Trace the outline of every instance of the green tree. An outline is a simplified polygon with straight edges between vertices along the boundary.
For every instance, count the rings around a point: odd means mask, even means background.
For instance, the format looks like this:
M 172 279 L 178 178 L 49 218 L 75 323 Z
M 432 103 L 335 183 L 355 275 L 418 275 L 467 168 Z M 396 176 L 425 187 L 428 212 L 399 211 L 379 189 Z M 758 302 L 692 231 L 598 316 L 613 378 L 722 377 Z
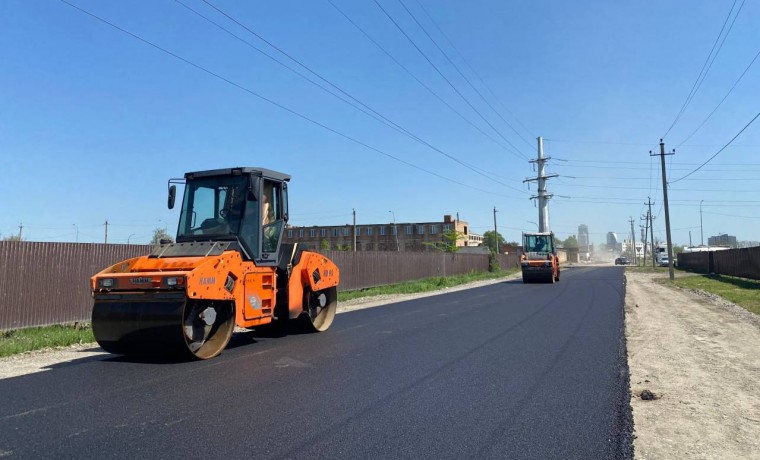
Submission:
M 483 245 L 487 246 L 491 252 L 496 252 L 497 241 L 500 248 L 504 245 L 505 241 L 503 236 L 500 233 L 493 231 L 488 230 L 483 235 Z
M 579 246 L 577 239 L 575 235 L 572 235 L 563 241 L 563 247 L 566 248 L 578 248 Z
M 173 244 L 174 240 L 168 233 L 165 229 L 161 228 L 155 228 L 153 232 L 153 236 L 150 242 L 151 245 L 157 245 L 161 243 L 161 240 L 167 240 Z
M 324 239 L 322 239 L 320 243 L 320 249 L 323 250 L 329 250 L 330 248 L 330 244 L 328 240 Z
M 424 243 L 426 246 L 431 247 L 440 252 L 455 253 L 459 251 L 462 247 L 457 245 L 457 242 L 465 237 L 464 233 L 454 230 L 445 230 L 441 236 L 441 241 L 435 242 L 428 242 Z

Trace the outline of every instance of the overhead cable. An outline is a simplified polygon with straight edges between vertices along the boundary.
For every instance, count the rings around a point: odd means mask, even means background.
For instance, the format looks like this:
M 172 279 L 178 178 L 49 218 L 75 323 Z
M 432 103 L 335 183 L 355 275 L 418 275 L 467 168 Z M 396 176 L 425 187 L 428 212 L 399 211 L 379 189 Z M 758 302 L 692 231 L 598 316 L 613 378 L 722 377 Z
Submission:
M 421 23 L 417 19 L 415 15 L 411 12 L 403 1 L 404 0 L 398 0 L 398 1 L 424 33 L 447 60 L 467 83 L 486 104 L 512 131 L 532 149 L 534 145 L 527 141 L 501 114 L 484 96 L 472 83 L 468 77 L 463 73 L 459 67 L 438 44 L 436 40 L 432 37 Z M 456 52 L 456 49 L 451 42 L 432 19 L 422 5 L 417 0 L 417 2 L 434 25 L 443 35 Z
M 730 10 L 726 17 L 719 33 L 715 40 L 709 53 L 687 97 L 675 118 L 665 133 L 661 138 L 665 138 L 679 120 L 681 116 L 691 101 L 706 77 L 726 38 L 744 4 L 745 0 L 743 0 L 729 29 L 716 52 L 716 47 L 735 8 L 737 0 L 734 0 Z
M 265 39 L 257 33 L 211 3 L 205 0 L 207 4 L 226 17 L 287 57 L 300 66 L 350 99 L 350 101 L 329 89 L 257 47 L 211 19 L 179 0 L 174 0 L 177 3 L 263 55 L 336 98 L 394 130 L 429 148 L 480 175 L 494 182 L 522 193 L 528 193 L 523 190 L 510 186 L 496 179 L 477 168 L 464 162 L 452 155 L 429 143 L 382 114 L 347 92 L 292 56 Z
M 425 173 L 455 184 L 478 191 L 507 198 L 521 199 L 521 198 L 503 195 L 494 192 L 469 185 L 426 169 L 363 142 L 313 119 L 260 94 L 185 58 L 129 31 L 76 5 L 66 0 L 58 0 L 61 2 L 140 41 L 193 67 L 280 109 L 354 143 L 401 163 Z
M 529 157 L 524 154 L 513 144 L 489 121 L 482 114 L 456 87 L 441 71 L 419 47 L 416 43 L 377 0 L 372 0 L 412 45 L 434 69 L 438 74 L 460 97 L 497 135 L 515 150 L 512 154 L 524 160 L 529 160 Z
M 698 171 L 707 164 L 718 155 L 726 148 L 740 135 L 760 116 L 760 112 L 758 112 L 734 137 L 719 150 L 698 167 L 687 174 L 683 176 L 678 179 L 670 181 L 669 183 L 675 183 L 680 181 L 688 177 Z

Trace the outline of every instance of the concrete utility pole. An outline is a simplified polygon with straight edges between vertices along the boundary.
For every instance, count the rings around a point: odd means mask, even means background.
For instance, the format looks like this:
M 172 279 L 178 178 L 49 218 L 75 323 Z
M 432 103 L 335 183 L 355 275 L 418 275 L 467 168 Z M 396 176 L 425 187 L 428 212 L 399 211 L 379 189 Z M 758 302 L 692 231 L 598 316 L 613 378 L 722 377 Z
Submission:
M 108 234 L 108 226 L 109 224 L 106 218 L 104 225 L 105 229 L 105 233 L 104 244 L 107 244 Z
M 78 244 L 78 238 L 79 232 L 77 224 L 71 224 L 75 227 L 76 233 L 76 240 L 75 240 Z
M 23 224 L 24 223 L 20 222 L 19 227 L 19 236 L 18 238 L 20 242 L 22 240 L 22 236 Z
M 631 232 L 633 244 L 633 259 L 634 265 L 637 265 L 636 250 L 635 236 L 634 225 L 634 220 L 630 215 L 629 217 L 629 221 L 631 225 Z
M 497 210 L 495 206 L 493 210 L 494 218 L 494 234 L 496 249 L 496 253 L 498 254 L 500 253 L 499 242 L 498 234 L 497 229 L 496 216 Z
M 544 157 L 543 146 L 543 141 L 542 137 L 538 137 L 538 158 L 535 160 L 530 160 L 530 163 L 536 163 L 538 166 L 538 173 L 537 177 L 524 180 L 523 182 L 538 181 L 538 194 L 530 199 L 538 199 L 539 219 L 539 232 L 546 232 L 550 231 L 548 207 L 548 201 L 553 195 L 547 193 L 546 188 L 546 179 L 559 176 L 557 174 L 545 175 L 545 164 L 552 157 Z
M 353 252 L 356 252 L 357 248 L 356 249 L 357 244 L 356 225 L 356 213 L 355 209 L 352 209 L 353 217 Z
M 672 243 L 669 216 L 666 173 L 665 164 L 665 155 L 675 155 L 675 149 L 670 153 L 666 154 L 663 140 L 661 138 L 660 143 L 660 151 L 662 175 L 663 190 L 665 217 L 666 233 L 668 256 L 669 277 L 671 281 L 674 280 L 673 250 Z M 650 156 L 654 156 L 651 152 L 650 150 Z

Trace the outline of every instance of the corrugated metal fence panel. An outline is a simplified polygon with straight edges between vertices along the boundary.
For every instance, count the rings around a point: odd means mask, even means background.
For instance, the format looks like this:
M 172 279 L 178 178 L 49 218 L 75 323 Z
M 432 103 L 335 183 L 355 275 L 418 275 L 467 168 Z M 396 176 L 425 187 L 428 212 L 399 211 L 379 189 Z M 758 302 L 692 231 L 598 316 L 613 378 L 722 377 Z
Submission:
M 468 273 L 472 271 L 488 271 L 488 255 L 476 254 L 450 254 L 419 252 L 378 252 L 366 251 L 356 252 L 334 251 L 321 251 L 328 257 L 337 264 L 341 272 L 340 290 L 353 290 L 439 276 L 448 276 Z
M 89 287 L 89 279 L 92 275 L 109 266 L 122 260 L 148 253 L 151 246 L 139 245 L 111 245 L 80 243 L 52 243 L 5 241 L 0 243 L 0 330 L 88 320 L 91 316 L 92 300 Z
M 517 251 L 513 253 L 505 254 L 499 254 L 496 256 L 500 266 L 502 270 L 506 270 L 520 267 L 520 255 Z
M 0 241 L 0 330 L 90 320 L 92 301 L 89 285 L 90 277 L 103 269 L 120 261 L 149 253 L 152 247 L 145 245 L 109 245 L 85 243 L 57 243 Z M 377 252 L 358 252 L 324 251 L 341 269 L 341 290 L 358 289 L 438 276 L 448 276 L 488 270 L 488 254 L 464 254 Z M 497 255 L 500 265 L 506 269 L 518 266 L 518 254 Z
M 739 277 L 756 280 L 760 279 L 760 247 L 754 247 L 750 248 L 741 248 L 708 252 L 684 253 L 679 254 L 678 261 L 679 267 L 707 274 L 710 270 L 710 258 L 713 258 L 712 271 L 716 274 Z
M 679 254 L 677 259 L 679 268 L 690 270 L 702 273 L 707 273 L 709 265 L 709 256 L 708 252 L 693 252 L 691 253 L 683 253 Z
M 742 248 L 719 251 L 714 251 L 714 270 L 716 274 L 720 274 L 758 280 L 760 277 L 760 247 L 754 247 L 750 248 Z

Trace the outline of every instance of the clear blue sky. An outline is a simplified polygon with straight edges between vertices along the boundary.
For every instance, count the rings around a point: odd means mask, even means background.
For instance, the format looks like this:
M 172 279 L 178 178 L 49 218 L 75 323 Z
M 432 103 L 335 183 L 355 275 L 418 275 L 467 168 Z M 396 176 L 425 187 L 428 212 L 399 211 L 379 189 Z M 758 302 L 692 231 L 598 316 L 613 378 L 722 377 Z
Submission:
M 109 242 L 147 242 L 157 226 L 175 232 L 178 212 L 166 210 L 166 181 L 187 171 L 236 166 L 259 166 L 290 173 L 292 225 L 337 225 L 350 223 L 353 208 L 359 224 L 390 222 L 392 210 L 397 222 L 433 221 L 457 212 L 479 234 L 493 228 L 493 207 L 497 207 L 498 230 L 509 240 L 519 240 L 521 230 L 534 230 L 538 215 L 523 180 L 535 174 L 525 157 L 536 157 L 536 136 L 545 138 L 545 153 L 553 158 L 546 172 L 561 176 L 549 181 L 551 228 L 563 239 L 587 223 L 593 242 L 601 243 L 609 230 L 622 237 L 630 233 L 629 217 L 636 219 L 637 231 L 648 195 L 654 202 L 656 237 L 665 239 L 659 159 L 648 156 L 665 133 L 670 178 L 676 180 L 699 166 L 735 136 L 760 111 L 760 62 L 756 62 L 704 126 L 686 140 L 721 100 L 760 50 L 760 2 L 742 0 L 641 2 L 495 1 L 377 0 L 387 12 L 483 118 L 471 108 L 412 45 L 373 0 L 331 2 L 438 96 L 431 94 L 344 17 L 328 0 L 252 2 L 213 0 L 212 4 L 356 99 L 426 143 L 418 142 L 357 110 L 254 50 L 253 45 L 335 92 L 340 93 L 201 0 L 181 1 L 238 36 L 242 42 L 173 0 L 129 1 L 69 0 L 76 5 L 219 76 L 201 70 L 56 0 L 5 0 L 0 3 L 0 235 L 17 234 L 23 222 L 23 238 L 38 241 L 75 241 L 103 241 L 104 221 L 109 221 Z M 701 200 L 705 237 L 722 232 L 743 240 L 760 240 L 760 119 L 703 169 L 670 186 L 671 226 L 676 244 L 699 243 Z M 701 85 L 673 128 L 669 130 L 698 77 L 733 5 L 733 12 L 721 36 L 733 25 Z M 416 23 L 404 5 L 488 102 L 474 91 Z M 251 94 L 257 94 L 366 145 L 354 142 Z

